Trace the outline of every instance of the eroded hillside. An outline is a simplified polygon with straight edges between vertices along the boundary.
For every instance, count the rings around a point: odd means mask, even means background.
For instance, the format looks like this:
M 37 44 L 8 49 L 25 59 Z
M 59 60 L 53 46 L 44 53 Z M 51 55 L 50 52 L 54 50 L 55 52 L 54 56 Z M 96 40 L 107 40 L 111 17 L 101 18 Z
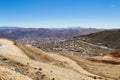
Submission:
M 112 64 L 98 63 L 94 62 L 94 63 L 81 57 L 80 56 L 66 53 L 58 53 L 46 52 L 41 50 L 37 48 L 27 44 L 25 45 L 19 43 L 15 41 L 11 41 L 6 39 L 0 39 L 0 75 L 0 79 L 5 80 L 95 80 L 111 80 L 118 79 L 118 78 L 120 75 L 120 74 L 115 71 L 117 69 L 118 70 L 120 69 L 119 67 L 119 63 L 117 66 Z M 102 76 L 100 73 L 105 70 L 108 69 L 104 74 L 104 71 Z M 111 77 L 111 74 L 114 69 L 115 73 L 114 71 L 114 76 Z M 94 66 L 98 66 L 100 65 L 100 67 L 99 69 Z M 110 66 L 114 68 L 111 70 Z M 104 66 L 104 68 L 101 67 Z M 95 72 L 97 71 L 98 73 Z M 107 73 L 107 77 L 106 75 Z M 114 66 L 116 67 L 113 67 Z

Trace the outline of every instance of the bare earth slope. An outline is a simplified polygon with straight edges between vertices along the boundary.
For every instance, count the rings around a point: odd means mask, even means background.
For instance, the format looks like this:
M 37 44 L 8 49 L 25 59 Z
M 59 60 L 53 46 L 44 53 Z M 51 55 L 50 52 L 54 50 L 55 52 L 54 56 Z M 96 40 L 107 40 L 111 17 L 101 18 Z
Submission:
M 5 39 L 0 39 L 0 53 L 3 54 L 11 55 L 23 57 L 27 58 L 27 57 L 19 48 L 14 45 L 14 43 L 16 42 Z
M 0 80 L 25 80 L 23 79 L 29 80 L 33 80 L 29 78 L 19 74 L 20 73 L 17 73 L 11 70 L 0 66 Z
M 12 41 L 5 39 L 0 39 L 0 75 L 0 79 L 7 80 L 95 80 L 93 79 L 99 80 L 103 80 L 107 79 L 109 80 L 113 80 L 113 78 L 102 76 L 93 72 L 87 72 L 90 70 L 86 70 L 81 64 L 79 64 L 77 58 L 73 56 L 72 58 L 68 54 L 68 56 L 57 54 L 59 53 L 51 53 L 45 52 L 39 49 L 29 45 L 23 45 L 18 43 L 14 41 Z M 85 60 L 80 58 L 80 60 L 79 62 L 84 63 L 80 61 L 82 60 Z M 90 61 L 87 62 L 91 63 Z M 9 78 L 12 77 L 12 79 Z M 87 61 L 86 59 L 85 61 Z M 20 79 L 19 77 L 20 75 Z

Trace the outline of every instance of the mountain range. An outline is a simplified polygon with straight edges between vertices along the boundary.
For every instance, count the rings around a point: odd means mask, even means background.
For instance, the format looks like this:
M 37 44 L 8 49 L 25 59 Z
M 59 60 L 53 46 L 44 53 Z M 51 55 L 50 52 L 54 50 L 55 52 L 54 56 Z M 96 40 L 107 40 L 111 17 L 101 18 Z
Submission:
M 16 27 L 4 26 L 0 26 L 0 30 L 11 30 L 20 28 L 21 27 Z
M 54 29 L 38 28 L 7 28 L 9 29 L 4 28 L 6 29 L 0 31 L 0 37 L 5 38 L 16 40 L 23 43 L 29 43 L 33 45 L 37 45 L 35 44 L 40 45 L 42 43 L 46 43 L 54 41 L 60 41 L 66 39 L 71 38 L 75 36 L 83 35 L 96 32 L 101 31 L 103 30 L 88 28 L 87 30 L 87 28 L 71 29 L 68 28 L 64 29 Z

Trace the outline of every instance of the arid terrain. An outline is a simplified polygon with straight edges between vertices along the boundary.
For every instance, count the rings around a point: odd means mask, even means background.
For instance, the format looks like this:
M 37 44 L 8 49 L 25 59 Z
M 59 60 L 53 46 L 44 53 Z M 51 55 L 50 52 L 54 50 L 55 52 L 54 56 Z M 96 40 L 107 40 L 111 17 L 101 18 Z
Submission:
M 15 41 L 10 40 L 2 38 L 0 40 L 0 79 L 3 80 L 119 80 L 120 76 L 119 72 L 120 70 L 120 66 L 118 62 L 118 64 L 106 63 L 98 61 L 92 60 L 90 60 L 94 58 L 92 57 L 84 57 L 84 58 L 79 55 L 70 53 L 60 53 L 46 52 L 39 49 L 28 44 L 21 44 Z M 111 56 L 107 55 L 103 56 L 97 59 L 103 60 L 101 59 L 109 60 L 107 61 L 111 60 L 115 61 L 120 62 L 119 57 L 117 58 L 119 59 L 115 59 Z M 96 56 L 94 59 L 95 59 L 98 57 Z
M 87 42 L 98 45 L 102 45 L 107 47 L 116 49 L 120 49 L 120 29 L 115 29 L 111 30 L 107 30 L 95 33 L 92 33 L 87 35 L 77 36 L 73 38 L 79 39 L 77 38 L 85 39 L 86 41 Z
M 0 0 L 0 80 L 120 80 L 120 21 L 120 0 Z
M 63 41 L 67 39 L 71 38 L 75 36 L 83 35 L 96 32 L 102 31 L 102 29 L 86 28 L 76 28 L 78 29 L 69 28 L 61 29 L 63 28 L 58 29 L 54 29 L 40 28 L 27 28 L 11 27 L 0 27 L 0 37 L 4 38 L 13 39 L 11 40 L 16 40 L 22 43 L 27 43 L 33 45 L 37 47 L 40 47 L 41 45 L 41 44 L 45 43 L 58 42 Z

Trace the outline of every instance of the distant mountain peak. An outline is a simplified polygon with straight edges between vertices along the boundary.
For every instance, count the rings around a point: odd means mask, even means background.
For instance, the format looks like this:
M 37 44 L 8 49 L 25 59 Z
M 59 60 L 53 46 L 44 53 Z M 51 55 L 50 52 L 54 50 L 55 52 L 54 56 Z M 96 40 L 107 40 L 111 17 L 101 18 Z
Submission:
M 17 29 L 21 27 L 9 26 L 0 26 L 0 30 L 8 30 Z

